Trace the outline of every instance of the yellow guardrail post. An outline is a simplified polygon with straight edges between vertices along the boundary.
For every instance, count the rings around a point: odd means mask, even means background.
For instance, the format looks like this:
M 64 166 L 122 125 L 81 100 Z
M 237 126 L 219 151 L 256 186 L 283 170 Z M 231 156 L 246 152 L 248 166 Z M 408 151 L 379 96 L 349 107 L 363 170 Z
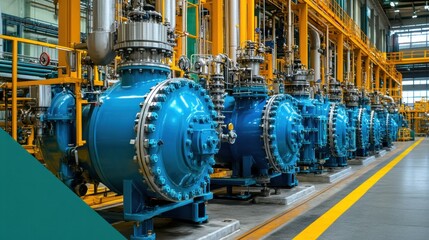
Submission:
M 17 128 L 18 122 L 17 117 L 18 113 L 17 104 L 17 100 L 18 70 L 17 66 L 18 64 L 18 42 L 15 38 L 12 42 L 13 47 L 12 48 L 12 136 L 14 140 L 17 140 Z

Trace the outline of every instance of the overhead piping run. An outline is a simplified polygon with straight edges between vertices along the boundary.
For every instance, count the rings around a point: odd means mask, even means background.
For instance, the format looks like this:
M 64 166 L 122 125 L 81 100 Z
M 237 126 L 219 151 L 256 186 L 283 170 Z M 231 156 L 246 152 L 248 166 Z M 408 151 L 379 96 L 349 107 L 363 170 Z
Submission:
M 92 61 L 97 65 L 106 65 L 112 62 L 115 56 L 115 53 L 113 49 L 114 42 L 113 35 L 115 31 L 115 0 L 93 0 L 93 7 L 92 32 L 88 36 L 88 53 Z
M 320 50 L 321 44 L 319 32 L 318 31 L 317 32 L 315 27 L 309 24 L 310 30 L 310 35 L 311 43 L 310 47 L 311 53 L 311 65 L 314 70 L 314 81 L 317 82 L 322 79 L 321 78 L 321 69 Z
M 229 32 L 228 40 L 229 44 L 229 49 L 228 54 L 231 58 L 233 62 L 236 62 L 237 58 L 238 37 L 239 37 L 238 33 L 239 17 L 239 1 L 237 0 L 232 0 L 228 1 L 229 6 L 228 11 L 229 26 L 228 24 Z

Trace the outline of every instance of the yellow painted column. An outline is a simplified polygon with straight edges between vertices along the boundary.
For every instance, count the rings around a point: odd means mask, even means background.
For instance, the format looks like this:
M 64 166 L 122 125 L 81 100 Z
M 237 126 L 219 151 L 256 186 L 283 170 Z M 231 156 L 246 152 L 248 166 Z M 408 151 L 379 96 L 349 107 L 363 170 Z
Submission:
M 370 83 L 371 79 L 370 62 L 370 60 L 368 56 L 367 56 L 365 57 L 364 58 L 365 63 L 364 68 L 364 72 L 366 73 L 365 76 L 366 76 L 365 81 L 365 89 L 369 91 L 372 89 L 370 89 L 371 81 Z
M 377 65 L 374 66 L 375 70 L 374 68 L 375 72 L 375 90 L 378 91 L 379 91 L 380 81 L 380 67 Z
M 300 59 L 303 65 L 307 66 L 308 68 L 308 6 L 305 2 L 304 4 L 300 4 L 299 19 L 299 49 Z
M 386 94 L 387 80 L 388 80 L 387 76 L 387 72 L 385 72 L 383 78 L 383 84 L 382 93 L 385 94 Z
M 60 46 L 70 47 L 74 47 L 74 45 L 81 42 L 80 37 L 80 1 L 72 0 L 59 0 L 59 5 L 58 28 L 58 42 Z M 71 72 L 66 60 L 67 56 L 66 51 L 59 51 L 58 56 L 59 66 L 66 66 L 66 72 L 64 75 L 60 69 L 59 73 L 59 77 L 63 77 L 68 76 L 77 78 L 77 72 Z
M 362 86 L 362 54 L 361 49 L 357 49 L 356 52 L 356 83 L 356 87 L 361 88 Z
M 388 92 L 389 90 L 389 95 L 392 96 L 393 88 L 393 80 L 391 77 L 389 80 L 389 87 Z
M 17 130 L 18 122 L 17 115 L 18 117 L 17 100 L 17 94 L 18 76 L 17 78 L 18 72 L 18 41 L 13 39 L 12 44 L 12 95 L 12 138 L 17 141 Z
M 241 47 L 243 42 L 250 39 L 247 39 L 247 30 L 248 24 L 247 19 L 248 21 L 247 10 L 247 1 L 243 0 L 241 1 L 239 1 L 240 7 L 240 21 L 239 32 L 240 38 L 239 43 L 239 47 Z
M 253 41 L 255 41 L 255 0 L 247 0 L 247 39 Z
M 212 54 L 215 55 L 222 54 L 220 53 L 225 53 L 224 48 L 224 24 L 223 26 L 224 20 L 224 14 L 223 1 L 219 0 L 215 1 L 213 1 L 212 10 L 212 27 L 211 31 L 212 31 L 211 37 L 212 35 L 213 47 Z
M 338 36 L 337 41 L 337 71 L 336 75 L 337 79 L 339 82 L 343 82 L 344 78 L 344 36 L 341 32 Z

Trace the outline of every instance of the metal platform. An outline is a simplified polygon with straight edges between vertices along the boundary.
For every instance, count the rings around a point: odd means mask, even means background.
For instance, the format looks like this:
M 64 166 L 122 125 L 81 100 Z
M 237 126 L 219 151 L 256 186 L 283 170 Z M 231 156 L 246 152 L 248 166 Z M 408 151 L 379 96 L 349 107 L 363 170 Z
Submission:
M 366 157 L 357 157 L 354 159 L 348 161 L 348 164 L 351 165 L 361 165 L 365 166 L 370 164 L 376 160 L 376 157 L 374 156 L 370 156 Z
M 351 174 L 351 168 L 349 165 L 348 167 L 329 170 L 327 172 L 320 174 L 299 174 L 297 177 L 300 182 L 313 182 L 328 183 L 332 183 L 337 181 Z
M 314 185 L 307 185 L 305 186 L 301 186 L 295 187 L 291 189 L 282 189 L 280 190 L 280 194 L 276 195 L 273 195 L 265 197 L 255 197 L 254 200 L 255 203 L 273 204 L 284 205 L 290 205 L 309 196 L 310 195 L 315 192 L 315 188 Z
M 386 151 L 391 151 L 397 148 L 395 145 L 393 145 L 390 147 L 385 148 Z
M 207 223 L 199 224 L 191 223 L 164 218 L 154 218 L 154 230 L 156 234 L 156 239 L 160 240 L 164 239 L 173 240 L 193 240 L 197 239 L 202 240 L 216 240 L 224 238 L 240 230 L 240 223 L 237 219 L 221 218 L 210 218 Z M 121 221 L 111 225 L 115 228 L 124 236 L 128 238 L 132 234 L 134 222 L 126 222 Z
M 376 157 L 381 157 L 387 154 L 387 151 L 383 149 L 384 150 L 381 150 L 376 153 Z
M 207 223 L 199 225 L 182 223 L 173 225 L 169 224 L 166 228 L 157 228 L 156 231 L 157 235 L 157 239 L 165 239 L 196 240 L 194 239 L 203 240 L 217 240 L 228 236 L 234 233 L 240 229 L 240 224 L 238 220 L 232 219 L 212 219 Z

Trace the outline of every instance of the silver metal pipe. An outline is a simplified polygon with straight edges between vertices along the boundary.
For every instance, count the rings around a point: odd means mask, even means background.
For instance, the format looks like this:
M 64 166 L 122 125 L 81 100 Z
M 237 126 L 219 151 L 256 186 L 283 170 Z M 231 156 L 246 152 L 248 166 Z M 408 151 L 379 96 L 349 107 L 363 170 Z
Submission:
M 384 95 L 385 94 L 381 94 L 381 97 L 385 100 L 389 100 L 390 102 L 394 104 L 395 103 L 394 99 L 390 96 Z
M 187 14 L 188 2 L 187 0 L 183 0 L 180 2 L 182 6 L 182 32 L 187 32 Z M 183 38 L 182 49 L 182 53 L 186 55 L 187 53 L 187 35 L 184 35 Z
M 309 28 L 310 38 L 310 48 L 311 68 L 313 68 L 314 72 L 314 81 L 316 82 L 321 79 L 321 67 L 320 50 L 319 52 L 321 45 L 320 36 L 318 32 L 312 27 Z
M 176 22 L 176 0 L 164 0 L 164 12 L 165 16 L 163 16 L 165 20 L 164 21 L 170 25 L 170 29 L 173 31 L 175 30 Z
M 238 30 L 239 20 L 240 15 L 239 12 L 239 1 L 237 0 L 230 0 L 229 2 L 228 0 L 229 7 L 228 12 L 229 26 L 228 24 L 229 32 L 228 40 L 229 44 L 229 50 L 228 54 L 235 63 L 237 59 L 237 54 L 238 42 L 239 34 Z
M 92 33 L 89 33 L 88 38 L 88 53 L 95 65 L 106 65 L 112 62 L 115 56 L 115 53 L 113 49 L 114 40 L 113 39 L 113 33 L 115 30 L 115 0 L 93 0 L 93 14 Z
M 274 17 L 272 17 L 272 35 L 273 45 L 274 47 L 272 51 L 272 68 L 275 73 L 277 69 L 277 49 L 276 32 L 276 18 Z

